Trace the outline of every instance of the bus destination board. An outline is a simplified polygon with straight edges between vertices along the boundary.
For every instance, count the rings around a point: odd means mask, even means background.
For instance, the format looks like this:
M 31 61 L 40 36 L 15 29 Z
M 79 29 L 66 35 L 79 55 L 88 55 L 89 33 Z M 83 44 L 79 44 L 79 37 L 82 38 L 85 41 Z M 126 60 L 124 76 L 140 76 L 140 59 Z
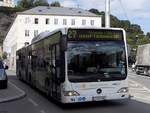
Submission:
M 106 29 L 69 29 L 67 35 L 68 41 L 86 41 L 97 40 L 95 41 L 99 40 L 104 41 L 102 40 L 106 41 L 109 40 L 116 41 L 114 40 L 119 41 L 123 40 L 123 34 L 122 30 L 112 30 L 108 29 L 110 30 Z

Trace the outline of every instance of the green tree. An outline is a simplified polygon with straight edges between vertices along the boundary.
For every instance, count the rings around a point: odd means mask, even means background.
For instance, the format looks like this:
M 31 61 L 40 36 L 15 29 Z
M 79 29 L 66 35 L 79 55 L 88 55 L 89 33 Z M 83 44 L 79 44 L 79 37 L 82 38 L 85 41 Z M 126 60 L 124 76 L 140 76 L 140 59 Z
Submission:
M 146 36 L 149 38 L 150 38 L 150 32 L 147 32 Z
M 50 4 L 50 6 L 55 7 L 61 7 L 61 4 L 57 1 L 53 2 Z
M 47 1 L 48 0 L 35 0 L 34 2 L 34 6 L 48 6 L 49 5 Z
M 19 0 L 17 4 L 18 7 L 23 8 L 29 8 L 29 1 L 27 0 Z
M 100 12 L 96 9 L 93 8 L 89 10 L 90 12 L 96 14 L 96 15 L 100 15 Z
M 30 8 L 34 7 L 34 0 L 28 0 L 28 7 Z

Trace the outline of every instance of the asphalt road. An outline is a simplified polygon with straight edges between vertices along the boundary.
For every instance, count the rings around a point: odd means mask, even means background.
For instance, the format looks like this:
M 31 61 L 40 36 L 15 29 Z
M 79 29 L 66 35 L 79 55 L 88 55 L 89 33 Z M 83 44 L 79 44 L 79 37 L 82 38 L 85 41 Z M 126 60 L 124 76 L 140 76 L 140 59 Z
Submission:
M 27 95 L 25 98 L 15 101 L 7 103 L 4 103 L 0 104 L 0 113 L 150 113 L 150 104 L 146 104 L 146 103 L 134 100 L 127 101 L 110 101 L 94 103 L 78 104 L 72 105 L 64 108 L 64 107 L 53 102 L 49 100 L 42 94 L 37 91 L 24 83 L 20 82 L 15 76 L 10 76 L 9 79 L 11 82 L 20 88 L 24 90 L 27 94 Z M 149 82 L 150 84 L 150 77 L 147 78 L 143 77 L 142 78 L 138 76 L 138 78 L 134 73 L 130 73 L 130 79 L 134 79 L 135 81 L 145 85 L 149 87 L 148 88 L 150 87 L 147 82 Z
M 141 84 L 150 89 L 150 76 L 142 75 L 138 75 L 134 73 L 136 72 L 132 72 L 128 73 L 130 74 L 129 78 Z

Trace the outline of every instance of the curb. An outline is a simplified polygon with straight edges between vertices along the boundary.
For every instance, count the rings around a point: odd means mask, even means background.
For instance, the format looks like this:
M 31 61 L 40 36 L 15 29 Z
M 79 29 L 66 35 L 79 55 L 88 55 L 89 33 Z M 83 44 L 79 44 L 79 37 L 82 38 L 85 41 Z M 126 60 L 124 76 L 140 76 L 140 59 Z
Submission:
M 8 82 L 8 83 L 15 87 L 15 88 L 21 92 L 21 94 L 17 96 L 15 96 L 8 98 L 2 99 L 1 98 L 0 103 L 4 103 L 13 101 L 21 99 L 25 97 L 26 95 L 26 94 L 23 90 L 19 88 L 15 85 L 9 81 Z

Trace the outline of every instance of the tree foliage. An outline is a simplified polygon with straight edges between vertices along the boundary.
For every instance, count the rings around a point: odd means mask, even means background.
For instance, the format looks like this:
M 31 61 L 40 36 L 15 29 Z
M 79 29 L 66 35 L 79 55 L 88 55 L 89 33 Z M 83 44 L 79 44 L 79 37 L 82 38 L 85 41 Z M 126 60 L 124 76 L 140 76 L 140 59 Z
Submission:
M 36 6 L 48 6 L 49 5 L 47 1 L 48 0 L 35 0 L 33 5 Z
M 150 38 L 150 32 L 147 32 L 146 36 L 149 38 Z
M 17 4 L 19 6 L 17 7 L 24 8 L 29 8 L 29 0 L 19 0 Z
M 48 0 L 19 0 L 17 4 L 17 7 L 26 9 L 38 6 L 48 6 L 49 5 L 47 1 Z
M 61 7 L 60 3 L 57 1 L 53 2 L 50 4 L 50 6 L 55 7 Z

